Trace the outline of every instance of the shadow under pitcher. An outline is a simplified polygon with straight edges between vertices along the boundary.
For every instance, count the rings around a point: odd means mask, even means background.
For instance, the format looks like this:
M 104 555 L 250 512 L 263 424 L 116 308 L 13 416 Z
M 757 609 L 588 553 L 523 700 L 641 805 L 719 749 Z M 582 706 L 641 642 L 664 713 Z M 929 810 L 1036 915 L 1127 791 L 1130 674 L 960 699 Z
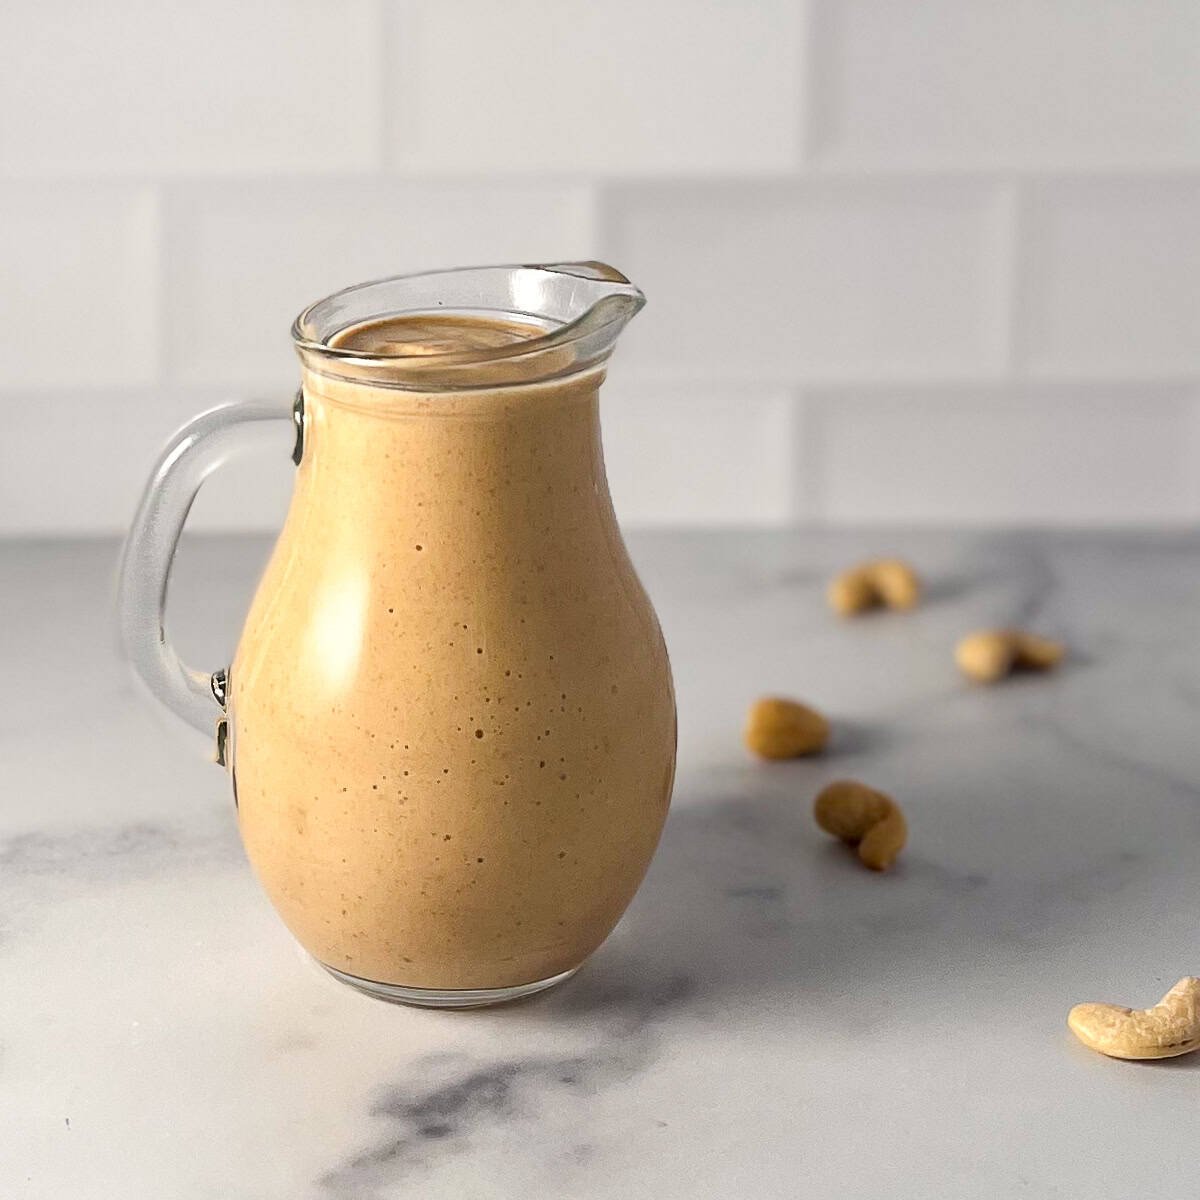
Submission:
M 291 329 L 303 372 L 295 403 L 234 403 L 201 415 L 175 435 L 154 470 L 125 546 L 118 593 L 122 644 L 137 673 L 160 702 L 211 738 L 231 774 L 242 841 L 267 895 L 299 943 L 339 979 L 379 997 L 430 1006 L 469 1007 L 528 995 L 567 978 L 610 933 L 640 884 L 660 837 L 673 783 L 677 720 L 668 658 L 655 614 L 626 553 L 610 500 L 601 451 L 598 393 L 616 339 L 645 299 L 621 274 L 600 263 L 465 269 L 394 278 L 348 288 L 305 309 Z M 202 672 L 182 664 L 164 634 L 168 573 L 187 512 L 203 479 L 230 455 L 258 441 L 293 456 L 298 466 L 290 508 L 227 671 Z

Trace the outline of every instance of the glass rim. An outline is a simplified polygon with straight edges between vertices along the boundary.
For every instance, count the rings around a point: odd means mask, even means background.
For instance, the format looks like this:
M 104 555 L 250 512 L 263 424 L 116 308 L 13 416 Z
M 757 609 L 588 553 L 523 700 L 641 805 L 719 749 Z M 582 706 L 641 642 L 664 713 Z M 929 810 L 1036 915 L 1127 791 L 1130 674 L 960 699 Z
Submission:
M 306 306 L 293 321 L 290 332 L 296 351 L 333 362 L 370 368 L 401 365 L 462 366 L 530 356 L 609 333 L 615 338 L 614 326 L 623 327 L 645 304 L 645 295 L 622 273 L 602 262 L 591 261 L 543 264 L 493 264 L 402 273 L 355 283 L 329 294 Z M 444 312 L 469 312 L 477 316 L 492 313 L 520 321 L 523 317 L 539 324 L 554 323 L 545 332 L 513 343 L 490 347 L 415 354 L 378 352 L 329 345 L 330 339 L 353 325 L 398 315 L 437 315 L 443 304 L 432 297 L 428 304 L 404 309 L 386 309 L 367 315 L 322 336 L 314 330 L 316 310 L 350 300 L 373 289 L 429 279 L 434 297 L 438 280 L 493 273 L 534 273 L 543 277 L 572 276 L 596 287 L 597 297 L 577 315 L 565 321 L 529 308 L 480 306 L 471 310 L 461 305 L 446 306 Z

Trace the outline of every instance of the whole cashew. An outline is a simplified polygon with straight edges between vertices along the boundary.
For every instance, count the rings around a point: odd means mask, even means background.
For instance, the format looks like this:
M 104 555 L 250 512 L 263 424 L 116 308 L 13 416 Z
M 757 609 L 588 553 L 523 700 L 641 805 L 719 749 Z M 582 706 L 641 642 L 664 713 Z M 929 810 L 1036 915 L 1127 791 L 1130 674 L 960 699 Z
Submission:
M 814 802 L 814 818 L 823 830 L 857 847 L 858 856 L 867 867 L 879 871 L 888 869 L 907 842 L 907 825 L 902 812 L 892 798 L 855 781 L 843 780 L 831 783 L 819 793 Z
M 1019 669 L 1045 671 L 1057 666 L 1065 656 L 1065 646 L 1061 643 L 1017 629 L 981 630 L 962 639 L 956 647 L 955 656 L 958 665 L 965 675 L 979 682 L 992 683 Z
M 832 580 L 827 591 L 827 599 L 831 608 L 840 615 L 854 615 L 879 606 L 894 609 L 910 609 L 919 602 L 921 591 L 920 581 L 912 567 L 900 559 L 884 559 L 865 562 L 841 573 Z
M 783 759 L 813 754 L 822 750 L 828 741 L 830 729 L 828 720 L 818 712 L 800 703 L 782 698 L 764 698 L 757 701 L 751 708 L 744 734 L 745 743 L 752 752 L 769 759 Z
M 1200 1048 L 1200 978 L 1184 977 L 1171 988 L 1157 1005 L 1141 1011 L 1104 1003 L 1087 1003 L 1076 1005 L 1069 1013 L 1068 1026 L 1087 1047 L 1109 1056 L 1124 1059 L 1154 1059 L 1178 1056 Z

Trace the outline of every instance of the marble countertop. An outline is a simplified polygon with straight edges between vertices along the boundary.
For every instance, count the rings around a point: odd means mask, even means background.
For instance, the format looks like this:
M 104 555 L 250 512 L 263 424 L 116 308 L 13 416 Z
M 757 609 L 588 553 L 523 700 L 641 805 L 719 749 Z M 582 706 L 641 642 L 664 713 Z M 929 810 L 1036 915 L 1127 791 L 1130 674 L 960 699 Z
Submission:
M 377 1200 L 540 1196 L 616 1200 L 716 1197 L 1181 1197 L 1196 1194 L 1195 1137 L 1200 1131 L 1200 1055 L 1156 1064 L 1117 1063 L 1083 1049 L 1064 1027 L 1069 1006 L 1087 998 L 1145 1006 L 1200 962 L 1200 536 L 1184 534 L 725 533 L 637 535 L 630 545 L 661 616 L 675 666 L 681 717 L 680 765 L 673 811 L 649 878 L 619 930 L 572 982 L 545 996 L 505 1008 L 456 1015 L 392 1007 L 341 987 L 302 957 L 262 897 L 240 852 L 226 777 L 156 719 L 115 664 L 107 603 L 115 546 L 105 542 L 0 545 L 0 613 L 7 682 L 0 703 L 0 1197 L 57 1200 Z M 199 539 L 184 546 L 173 586 L 172 620 L 188 657 L 212 668 L 225 662 L 267 544 L 259 539 Z M 876 877 L 813 826 L 810 800 L 824 781 L 849 774 L 890 789 L 910 815 L 911 843 L 895 873 Z M 960 633 L 991 622 L 1022 622 L 1066 638 L 1073 658 L 1060 673 L 980 690 L 959 680 L 950 655 Z M 929 603 L 914 613 L 838 623 L 822 606 L 826 576 L 861 553 L 906 553 L 929 579 Z M 771 765 L 749 761 L 739 741 L 746 704 L 769 690 L 797 695 L 835 720 L 834 744 L 821 760 Z

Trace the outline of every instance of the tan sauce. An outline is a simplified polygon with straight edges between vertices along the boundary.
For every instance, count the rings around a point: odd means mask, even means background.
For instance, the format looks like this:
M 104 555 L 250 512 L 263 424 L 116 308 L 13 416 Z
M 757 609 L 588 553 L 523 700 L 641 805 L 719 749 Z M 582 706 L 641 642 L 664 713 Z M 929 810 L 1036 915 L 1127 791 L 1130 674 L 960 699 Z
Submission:
M 598 370 L 548 382 L 498 386 L 483 366 L 475 390 L 424 393 L 387 386 L 387 366 L 376 364 L 372 383 L 305 371 L 306 441 L 291 510 L 248 620 L 230 677 L 234 767 L 243 840 L 270 898 L 300 942 L 322 962 L 355 976 L 418 988 L 494 988 L 533 982 L 575 967 L 609 934 L 643 878 L 665 819 L 674 769 L 675 713 L 662 635 L 620 540 L 604 476 L 597 409 Z M 366 354 L 441 354 L 513 344 L 545 332 L 528 324 L 438 315 L 378 321 L 342 332 L 332 344 Z

